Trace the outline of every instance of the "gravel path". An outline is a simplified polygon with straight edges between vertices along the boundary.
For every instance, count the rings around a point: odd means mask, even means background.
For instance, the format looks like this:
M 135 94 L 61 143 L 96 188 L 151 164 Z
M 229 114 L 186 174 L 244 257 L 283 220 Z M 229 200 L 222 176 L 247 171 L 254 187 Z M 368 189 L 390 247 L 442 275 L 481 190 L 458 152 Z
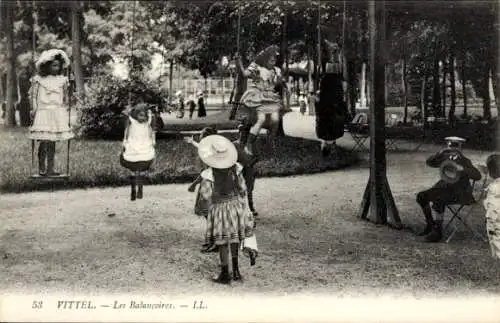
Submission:
M 449 244 L 424 244 L 413 234 L 413 230 L 421 229 L 423 221 L 415 201 L 416 192 L 433 184 L 437 177 L 436 170 L 425 167 L 425 158 L 438 148 L 428 146 L 420 153 L 388 153 L 388 178 L 406 229 L 398 231 L 359 220 L 356 216 L 369 171 L 367 162 L 346 169 L 321 174 L 256 180 L 255 203 L 261 215 L 257 231 L 261 253 L 256 267 L 250 267 L 246 258 L 241 256 L 244 283 L 226 287 L 213 285 L 208 279 L 217 273 L 218 257 L 199 253 L 205 223 L 192 213 L 195 195 L 187 192 L 187 185 L 146 186 L 144 200 L 129 201 L 129 187 L 3 195 L 0 234 L 0 291 L 13 293 L 30 292 L 118 293 L 227 294 L 238 292 L 274 294 L 323 292 L 344 295 L 377 294 L 389 292 L 414 294 L 441 293 L 449 294 L 466 293 L 498 294 L 500 290 L 500 267 L 490 258 L 487 244 L 475 240 L 465 231 Z M 292 113 L 285 122 L 285 131 L 291 135 L 314 137 L 311 118 Z M 483 162 L 487 153 L 467 152 L 474 162 Z M 342 138 L 338 145 L 352 145 L 348 138 Z

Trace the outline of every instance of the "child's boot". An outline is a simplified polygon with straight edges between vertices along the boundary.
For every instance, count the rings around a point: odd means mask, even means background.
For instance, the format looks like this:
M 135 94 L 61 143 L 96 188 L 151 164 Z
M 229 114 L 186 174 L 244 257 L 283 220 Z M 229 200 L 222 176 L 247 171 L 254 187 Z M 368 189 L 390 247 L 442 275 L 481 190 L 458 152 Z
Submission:
M 234 281 L 238 281 L 242 280 L 242 277 L 239 270 L 238 257 L 232 257 L 232 269 L 233 279 Z
M 255 156 L 255 142 L 258 136 L 251 133 L 249 133 L 247 141 L 244 149 L 246 153 L 252 156 Z
M 135 201 L 136 199 L 136 178 L 133 174 L 130 178 L 131 184 L 131 201 Z
M 55 142 L 49 142 L 47 146 L 47 174 L 50 176 L 57 176 L 61 174 L 56 172 L 55 172 L 54 168 L 55 164 Z
M 253 250 L 250 250 L 249 253 L 250 261 L 250 265 L 253 266 L 256 264 L 257 252 Z
M 138 174 L 136 178 L 137 190 L 137 197 L 138 199 L 142 199 L 143 197 L 143 180 L 142 175 Z
M 221 267 L 221 272 L 217 278 L 213 279 L 214 282 L 222 284 L 230 284 L 231 280 L 231 277 L 229 273 L 229 267 L 228 265 L 224 265 L 222 266 Z

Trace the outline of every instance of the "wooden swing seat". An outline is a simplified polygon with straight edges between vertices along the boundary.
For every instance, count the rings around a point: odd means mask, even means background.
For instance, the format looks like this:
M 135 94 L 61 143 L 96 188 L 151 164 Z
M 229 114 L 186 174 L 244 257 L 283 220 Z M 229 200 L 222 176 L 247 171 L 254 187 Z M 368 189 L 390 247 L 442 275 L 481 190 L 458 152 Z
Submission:
M 46 181 L 59 180 L 65 180 L 69 179 L 70 175 L 66 173 L 60 173 L 62 174 L 54 175 L 46 175 L 34 174 L 30 175 L 30 178 L 36 180 Z
M 62 174 L 58 175 L 47 176 L 35 175 L 31 175 L 29 179 L 34 180 L 42 182 L 48 182 L 61 181 L 65 181 L 69 180 L 69 175 L 67 174 Z
M 70 148 L 70 144 L 72 139 L 60 140 L 58 142 L 67 142 L 66 157 L 66 168 L 65 172 L 60 173 L 56 175 L 42 175 L 33 172 L 35 168 L 35 147 L 37 140 L 31 138 L 31 156 L 32 160 L 31 161 L 30 174 L 29 178 L 32 180 L 35 180 L 43 182 L 58 181 L 63 181 L 68 180 L 70 176 L 69 171 L 70 173 L 69 166 Z

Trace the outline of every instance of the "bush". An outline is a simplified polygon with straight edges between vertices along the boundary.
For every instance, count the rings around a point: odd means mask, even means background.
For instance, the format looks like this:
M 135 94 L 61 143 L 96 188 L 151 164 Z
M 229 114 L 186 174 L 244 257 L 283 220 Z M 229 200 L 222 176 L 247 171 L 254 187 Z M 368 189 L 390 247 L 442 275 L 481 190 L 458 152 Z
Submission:
M 124 120 L 122 112 L 129 104 L 134 105 L 140 102 L 145 102 L 163 109 L 167 96 L 157 85 L 150 81 L 134 78 L 124 80 L 118 79 L 112 76 L 104 76 L 96 79 L 88 85 L 85 102 L 81 102 L 78 107 L 81 112 L 81 117 L 78 132 L 80 136 L 95 138 L 117 138 L 123 135 L 124 127 Z

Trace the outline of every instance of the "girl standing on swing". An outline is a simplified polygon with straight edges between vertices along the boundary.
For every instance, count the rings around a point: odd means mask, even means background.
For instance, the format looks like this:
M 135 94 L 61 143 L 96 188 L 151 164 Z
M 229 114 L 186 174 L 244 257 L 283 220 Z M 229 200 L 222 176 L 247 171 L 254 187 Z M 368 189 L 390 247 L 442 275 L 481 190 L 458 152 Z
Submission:
M 249 87 L 241 98 L 240 102 L 247 107 L 256 111 L 256 120 L 250 130 L 245 148 L 245 152 L 250 155 L 255 155 L 254 144 L 258 135 L 266 120 L 266 116 L 270 115 L 272 126 L 272 134 L 274 137 L 277 133 L 280 119 L 280 112 L 283 107 L 282 97 L 275 91 L 276 86 L 284 83 L 282 78 L 281 71 L 276 65 L 279 52 L 278 46 L 273 45 L 268 47 L 259 53 L 248 67 L 244 70 L 241 58 L 238 52 L 236 56 L 239 67 L 243 72 L 242 73 L 245 77 L 250 79 Z
M 70 61 L 67 55 L 63 50 L 57 49 L 50 49 L 42 53 L 35 65 L 38 73 L 31 80 L 32 83 L 29 91 L 31 100 L 33 122 L 30 131 L 30 139 L 40 141 L 38 152 L 39 175 L 44 176 L 55 176 L 59 175 L 54 169 L 56 141 L 72 139 L 74 135 L 70 127 L 69 112 L 69 99 L 68 95 L 69 83 L 68 79 L 64 74 L 65 69 L 69 66 Z

